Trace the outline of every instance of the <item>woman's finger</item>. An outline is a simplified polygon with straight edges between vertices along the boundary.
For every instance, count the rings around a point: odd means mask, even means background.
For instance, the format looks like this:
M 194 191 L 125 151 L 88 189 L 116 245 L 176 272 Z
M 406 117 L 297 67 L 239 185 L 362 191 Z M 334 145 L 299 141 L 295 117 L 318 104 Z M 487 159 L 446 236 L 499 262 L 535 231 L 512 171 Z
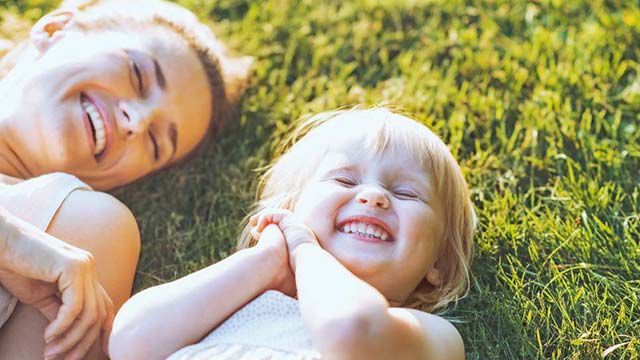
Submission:
M 92 343 L 100 333 L 92 334 L 88 331 L 98 322 L 99 318 L 98 301 L 94 281 L 85 281 L 85 298 L 83 310 L 80 316 L 71 328 L 65 334 L 65 335 L 46 345 L 45 350 L 45 356 L 50 356 L 65 353 L 76 346 L 79 342 L 84 341 L 87 337 L 92 336 L 91 341 Z M 98 325 L 102 325 L 100 322 Z
M 53 294 L 42 301 L 40 301 L 37 303 L 31 305 L 47 318 L 46 319 L 50 322 L 54 320 L 58 314 L 60 308 L 62 304 L 59 298 L 54 294 Z
M 89 330 L 84 338 L 79 342 L 65 355 L 64 360 L 78 360 L 83 359 L 90 350 L 95 341 L 98 337 L 100 333 L 101 325 L 100 323 L 95 323 Z
M 97 296 L 98 310 L 99 314 L 97 323 L 95 324 L 100 325 L 100 330 L 99 337 L 105 324 L 108 320 L 108 314 L 107 303 L 108 297 L 106 293 L 102 287 L 99 283 L 96 284 Z
M 115 314 L 115 306 L 112 300 L 108 295 L 106 291 L 101 286 L 104 296 L 104 300 L 107 312 L 106 317 L 103 323 L 101 331 L 101 339 L 102 349 L 105 355 L 108 355 L 108 346 L 109 338 L 113 325 Z
M 67 288 L 61 289 L 62 294 L 61 298 L 62 304 L 55 319 L 49 324 L 45 330 L 45 342 L 49 343 L 50 342 L 57 337 L 65 333 L 74 322 L 82 310 L 83 307 L 84 287 L 80 279 L 77 278 L 72 280 L 72 283 Z

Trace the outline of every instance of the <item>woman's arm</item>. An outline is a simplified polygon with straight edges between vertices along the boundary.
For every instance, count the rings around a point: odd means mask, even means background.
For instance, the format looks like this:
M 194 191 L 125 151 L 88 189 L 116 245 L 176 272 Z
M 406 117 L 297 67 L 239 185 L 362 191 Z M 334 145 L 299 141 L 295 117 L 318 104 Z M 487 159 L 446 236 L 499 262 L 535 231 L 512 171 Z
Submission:
M 44 338 L 50 341 L 48 350 L 63 353 L 71 349 L 75 355 L 83 355 L 100 334 L 101 327 L 106 334 L 110 331 L 113 314 L 113 304 L 97 279 L 94 259 L 90 253 L 68 244 L 44 232 L 32 225 L 14 216 L 4 209 L 0 207 L 0 280 L 5 288 L 22 302 L 33 306 L 53 320 L 44 333 Z
M 309 331 L 313 343 L 323 355 L 331 359 L 464 359 L 464 348 L 457 330 L 445 320 L 436 316 L 418 311 L 398 308 L 390 308 L 385 298 L 374 288 L 351 273 L 330 254 L 314 243 L 302 243 L 294 249 L 292 254 L 299 300 L 304 323 Z
M 258 246 L 240 251 L 213 265 L 175 281 L 144 290 L 133 297 L 126 303 L 116 317 L 109 347 L 110 356 L 115 360 L 126 359 L 163 359 L 183 347 L 195 343 L 241 307 L 260 294 L 269 289 L 278 287 L 283 279 L 282 274 L 283 264 L 288 271 L 288 261 L 284 239 L 277 227 L 273 226 L 265 230 Z

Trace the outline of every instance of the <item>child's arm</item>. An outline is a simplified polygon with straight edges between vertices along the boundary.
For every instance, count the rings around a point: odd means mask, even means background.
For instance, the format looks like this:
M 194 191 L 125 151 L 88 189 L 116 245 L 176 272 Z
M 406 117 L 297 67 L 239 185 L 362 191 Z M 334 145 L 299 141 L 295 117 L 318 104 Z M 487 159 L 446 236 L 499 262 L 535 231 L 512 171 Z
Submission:
M 305 326 L 315 347 L 325 358 L 338 359 L 464 359 L 464 345 L 458 332 L 449 322 L 437 316 L 415 310 L 390 307 L 383 295 L 372 286 L 355 276 L 330 254 L 319 246 L 314 234 L 289 212 L 281 210 L 268 210 L 252 221 L 258 231 L 269 222 L 278 224 L 285 236 L 290 256 L 291 267 L 294 269 L 300 307 Z
M 303 320 L 310 333 L 314 346 L 326 357 L 332 359 L 428 359 L 432 360 L 445 359 L 464 359 L 464 347 L 460 335 L 450 323 L 440 317 L 419 311 L 399 308 L 390 308 L 385 298 L 374 288 L 351 273 L 330 254 L 314 243 L 303 243 L 295 248 L 292 254 L 299 300 Z
M 183 347 L 195 343 L 216 327 L 238 309 L 266 290 L 281 287 L 288 276 L 283 270 L 290 274 L 285 243 L 281 233 L 276 226 L 270 226 L 265 232 L 258 246 L 240 251 L 213 265 L 172 282 L 150 288 L 139 293 L 126 302 L 116 317 L 109 345 L 109 353 L 113 360 L 128 359 L 163 359 Z

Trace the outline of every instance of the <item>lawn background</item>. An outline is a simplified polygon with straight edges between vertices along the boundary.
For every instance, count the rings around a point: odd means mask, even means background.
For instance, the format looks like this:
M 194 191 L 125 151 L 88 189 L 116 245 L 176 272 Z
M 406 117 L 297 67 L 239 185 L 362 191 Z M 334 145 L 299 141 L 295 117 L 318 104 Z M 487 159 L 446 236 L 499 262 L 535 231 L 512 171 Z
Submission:
M 640 9 L 636 1 L 482 1 L 434 0 L 394 1 L 187 0 L 179 1 L 212 25 L 218 35 L 240 53 L 256 56 L 253 78 L 237 118 L 198 159 L 145 181 L 114 192 L 137 215 L 144 243 L 135 285 L 136 291 L 171 280 L 208 265 L 230 254 L 242 219 L 253 199 L 259 167 L 266 165 L 291 124 L 305 114 L 358 104 L 375 104 L 383 101 L 402 107 L 443 136 L 465 171 L 479 219 L 472 291 L 448 316 L 462 321 L 457 325 L 465 340 L 468 359 L 600 359 L 639 359 L 640 351 Z M 58 1 L 42 0 L 24 1 L 0 0 L 3 19 L 0 37 L 16 39 L 28 23 L 54 7 Z

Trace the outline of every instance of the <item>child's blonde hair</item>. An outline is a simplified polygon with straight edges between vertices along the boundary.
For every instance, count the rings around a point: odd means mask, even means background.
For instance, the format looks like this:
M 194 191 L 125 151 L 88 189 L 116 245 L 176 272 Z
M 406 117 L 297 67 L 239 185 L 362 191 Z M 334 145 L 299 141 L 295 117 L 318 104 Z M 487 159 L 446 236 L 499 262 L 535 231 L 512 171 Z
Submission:
M 469 285 L 469 268 L 472 255 L 475 217 L 466 182 L 459 166 L 442 140 L 426 127 L 405 116 L 397 114 L 383 107 L 362 110 L 355 109 L 321 113 L 301 123 L 281 148 L 282 155 L 268 169 L 261 178 L 255 204 L 247 218 L 267 208 L 278 208 L 294 210 L 299 194 L 313 176 L 320 162 L 337 138 L 354 135 L 344 129 L 344 120 L 358 118 L 357 135 L 364 137 L 364 150 L 370 150 L 378 154 L 388 151 L 407 151 L 416 158 L 435 183 L 435 192 L 443 200 L 445 213 L 444 240 L 440 256 L 439 265 L 443 273 L 441 286 L 434 287 L 424 279 L 403 306 L 410 307 L 432 312 L 456 301 L 467 292 Z M 238 240 L 238 249 L 250 247 L 256 244 L 250 233 L 251 227 L 247 221 Z

